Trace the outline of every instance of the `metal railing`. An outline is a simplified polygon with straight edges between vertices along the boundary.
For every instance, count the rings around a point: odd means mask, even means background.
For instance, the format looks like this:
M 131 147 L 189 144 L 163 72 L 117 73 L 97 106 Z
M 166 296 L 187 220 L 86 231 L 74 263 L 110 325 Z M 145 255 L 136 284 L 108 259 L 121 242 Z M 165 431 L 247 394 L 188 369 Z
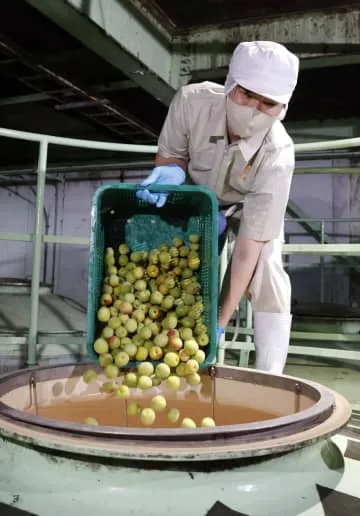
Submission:
M 360 344 L 360 319 L 359 317 L 357 333 L 347 333 L 316 331 L 291 331 L 291 341 L 308 341 L 334 343 L 339 347 L 313 347 L 304 345 L 298 346 L 290 343 L 289 353 L 303 356 L 330 359 L 360 361 L 360 349 L 347 349 L 346 344 Z M 251 303 L 245 298 L 235 313 L 224 335 L 220 338 L 217 358 L 219 363 L 225 363 L 225 350 L 234 350 L 239 351 L 238 365 L 242 367 L 248 367 L 249 361 L 249 353 L 255 349 L 253 338 L 254 333 L 253 324 L 253 316 Z M 301 219 L 294 218 L 284 220 L 294 224 L 302 221 L 313 222 L 319 222 L 321 238 L 320 244 L 283 244 L 283 255 L 306 254 L 320 256 L 320 301 L 324 301 L 324 285 L 325 281 L 324 274 L 321 270 L 325 266 L 323 256 L 341 256 L 345 254 L 349 256 L 359 256 L 359 244 L 344 243 L 340 244 L 326 243 L 325 234 L 325 226 L 327 222 L 346 223 L 360 222 L 359 218 L 335 218 L 317 219 L 313 218 Z M 235 242 L 227 239 L 223 248 L 220 260 L 220 289 L 227 269 Z M 229 334 L 231 340 L 225 340 Z M 243 313 L 240 312 L 243 307 Z
M 36 366 L 36 352 L 38 335 L 39 295 L 41 267 L 41 255 L 43 242 L 69 244 L 88 245 L 88 239 L 53 235 L 44 235 L 42 230 L 44 213 L 43 211 L 49 146 L 54 145 L 116 152 L 157 153 L 157 146 L 108 143 L 97 141 L 67 138 L 0 128 L 0 137 L 35 142 L 39 145 L 38 155 L 35 221 L 34 233 L 29 234 L 17 233 L 0 233 L 0 240 L 18 240 L 32 241 L 33 245 L 32 275 L 30 300 L 31 306 L 27 352 L 27 366 Z M 304 254 L 333 255 L 346 253 L 360 256 L 360 244 L 285 244 L 284 249 L 284 254 Z M 300 144 L 295 145 L 296 153 L 325 150 L 341 149 L 360 146 L 360 137 L 342 140 Z M 251 335 L 251 328 L 248 328 L 247 335 Z M 251 318 L 247 317 L 249 324 Z
M 333 218 L 329 217 L 325 218 L 315 218 L 309 217 L 305 218 L 299 217 L 293 217 L 289 218 L 285 218 L 285 228 L 286 240 L 289 242 L 294 234 L 294 232 L 286 231 L 286 224 L 300 224 L 302 223 L 311 224 L 317 223 L 318 225 L 319 238 L 320 244 L 329 244 L 329 242 L 334 242 L 334 235 L 333 231 L 329 232 L 326 231 L 326 225 L 330 223 L 333 224 L 346 224 L 360 223 L 360 218 Z M 325 273 L 326 265 L 324 256 L 320 254 L 319 259 L 320 292 L 320 303 L 325 302 Z M 350 268 L 354 266 L 354 262 L 347 265 Z M 288 262 L 287 265 L 287 269 L 290 270 L 291 266 Z M 350 243 L 350 249 L 353 249 L 353 244 Z M 301 234 L 302 236 L 306 236 L 306 232 Z M 355 265 L 360 268 L 360 263 Z M 333 262 L 327 265 L 333 266 Z M 343 243 L 344 247 L 349 244 Z M 297 232 L 296 235 L 300 235 Z M 336 238 L 339 235 L 335 235 Z

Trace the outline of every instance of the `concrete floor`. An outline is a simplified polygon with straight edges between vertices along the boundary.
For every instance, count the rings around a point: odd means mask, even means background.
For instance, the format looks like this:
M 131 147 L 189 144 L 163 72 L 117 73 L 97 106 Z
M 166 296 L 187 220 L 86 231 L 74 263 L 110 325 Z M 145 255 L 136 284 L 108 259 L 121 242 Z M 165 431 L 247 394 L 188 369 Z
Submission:
M 320 383 L 338 392 L 348 399 L 354 409 L 360 409 L 360 364 L 330 364 L 323 361 L 308 361 L 305 359 L 297 359 L 290 357 L 285 369 L 285 374 L 292 376 L 296 376 L 316 382 Z
M 295 376 L 323 384 L 325 386 L 338 392 L 348 399 L 354 409 L 360 410 L 360 362 L 340 362 L 313 358 L 309 359 L 301 357 L 289 356 L 285 367 L 284 374 L 291 376 Z M 238 366 L 238 360 L 239 352 L 234 350 L 228 350 L 226 354 L 225 364 L 229 365 Z M 250 356 L 249 368 L 254 367 L 254 361 L 251 353 Z

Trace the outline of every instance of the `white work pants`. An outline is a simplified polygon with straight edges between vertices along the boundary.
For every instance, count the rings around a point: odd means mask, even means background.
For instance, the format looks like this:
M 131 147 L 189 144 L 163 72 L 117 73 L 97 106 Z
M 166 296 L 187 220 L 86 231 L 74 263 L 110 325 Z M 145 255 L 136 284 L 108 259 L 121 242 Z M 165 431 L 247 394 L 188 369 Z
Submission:
M 252 306 L 254 312 L 290 313 L 291 295 L 291 286 L 289 276 L 285 271 L 282 264 L 282 241 L 279 239 L 264 243 L 254 275 L 248 287 L 248 293 Z
M 254 342 L 256 353 L 256 368 L 265 371 L 277 374 L 282 374 L 286 361 L 290 337 L 291 323 L 292 317 L 290 313 L 291 299 L 291 287 L 290 280 L 282 265 L 282 255 L 281 251 L 282 241 L 278 239 L 265 243 L 262 250 L 252 279 L 249 285 L 247 293 L 251 302 L 254 314 Z M 230 264 L 227 273 L 227 282 L 230 278 Z

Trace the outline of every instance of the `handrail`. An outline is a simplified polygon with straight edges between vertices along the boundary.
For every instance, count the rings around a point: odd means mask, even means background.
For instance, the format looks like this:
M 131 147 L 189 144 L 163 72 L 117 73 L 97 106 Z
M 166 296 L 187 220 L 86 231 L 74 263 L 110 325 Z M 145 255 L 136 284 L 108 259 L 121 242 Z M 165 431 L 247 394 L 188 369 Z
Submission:
M 37 133 L 21 131 L 4 128 L 0 128 L 0 136 L 28 141 L 40 142 L 46 138 L 47 144 L 95 149 L 124 152 L 156 153 L 158 148 L 157 146 L 131 144 L 112 143 L 108 142 L 68 138 Z M 341 149 L 360 146 L 360 137 L 337 140 L 331 140 L 320 142 L 295 144 L 295 152 L 303 152 L 321 150 L 330 150 Z
M 157 146 L 133 144 L 127 144 L 106 142 L 80 139 L 76 139 L 54 136 L 38 133 L 27 132 L 3 128 L 0 128 L 0 136 L 8 138 L 17 139 L 27 141 L 31 141 L 40 143 L 41 141 L 46 140 L 49 145 L 55 145 L 73 147 L 77 147 L 89 149 L 94 149 L 110 151 L 144 153 L 157 153 Z
M 286 217 L 284 222 L 292 222 L 290 223 L 298 222 L 326 222 L 347 223 L 359 223 L 360 221 L 360 217 L 344 218 L 336 218 L 328 217 L 314 218 L 310 217 L 302 218 L 292 218 Z
M 36 142 L 39 144 L 37 176 L 36 213 L 35 222 L 35 232 L 32 238 L 33 244 L 33 259 L 31 289 L 31 307 L 27 356 L 27 366 L 36 366 L 36 347 L 38 336 L 38 317 L 41 259 L 41 247 L 44 240 L 41 230 L 43 222 L 43 208 L 46 175 L 47 169 L 47 152 L 50 145 L 56 145 L 89 149 L 96 149 L 104 151 L 143 153 L 156 154 L 158 146 L 132 144 L 116 143 L 68 138 L 9 129 L 0 127 L 0 137 Z M 295 144 L 295 152 L 300 153 L 309 151 L 341 149 L 360 146 L 360 137 L 351 139 L 335 140 L 320 142 Z M 315 249 L 311 247 L 307 251 Z
M 307 143 L 295 144 L 295 152 L 319 151 L 320 150 L 330 150 L 341 149 L 360 146 L 360 139 L 359 137 L 353 138 L 337 140 L 330 140 L 321 142 Z

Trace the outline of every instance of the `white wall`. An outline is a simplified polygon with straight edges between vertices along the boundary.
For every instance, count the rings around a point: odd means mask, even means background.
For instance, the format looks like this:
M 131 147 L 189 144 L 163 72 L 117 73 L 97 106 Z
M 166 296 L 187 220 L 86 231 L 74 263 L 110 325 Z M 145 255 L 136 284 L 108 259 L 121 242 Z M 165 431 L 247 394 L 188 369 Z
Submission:
M 90 237 L 90 219 L 92 199 L 97 189 L 104 184 L 119 181 L 119 174 L 112 179 L 88 181 L 67 181 L 60 186 L 59 202 L 62 206 L 58 208 L 60 218 L 58 228 L 58 234 L 75 237 Z M 56 245 L 56 253 L 54 291 L 58 294 L 71 298 L 84 305 L 87 303 L 88 254 L 88 248 L 83 246 L 64 245 Z M 124 181 L 130 182 L 132 173 L 125 174 Z M 145 177 L 148 173 L 142 173 L 141 177 Z M 136 171 L 136 178 L 140 176 Z
M 58 233 L 61 235 L 75 237 L 90 237 L 90 222 L 91 200 L 96 190 L 103 183 L 100 181 L 88 181 L 86 182 L 73 182 L 62 184 L 61 193 L 62 206 L 61 209 L 62 217 L 59 226 Z M 56 260 L 54 288 L 56 293 L 69 297 L 85 305 L 86 303 L 87 280 L 88 248 L 83 246 L 64 245 L 58 245 L 56 251 Z
M 319 175 L 294 175 L 290 198 L 295 203 L 313 219 L 350 217 L 349 206 L 350 182 L 349 176 L 343 176 L 318 174 Z M 320 257 L 308 255 L 309 256 L 291 255 L 288 260 L 293 289 L 293 299 L 300 303 L 316 303 L 321 300 L 320 271 Z M 347 268 L 340 265 L 332 266 L 333 260 L 330 256 L 323 259 L 325 266 L 323 301 L 329 303 L 347 304 L 349 300 L 349 281 Z M 289 243 L 317 243 L 314 238 L 306 234 L 305 230 L 297 223 L 287 222 L 285 227 Z M 326 222 L 324 232 L 338 243 L 348 242 L 349 223 Z
M 0 232 L 15 232 L 30 233 L 34 231 L 35 203 L 34 187 L 23 186 L 17 187 L 0 188 L 0 215 L 1 219 Z M 0 277 L 31 278 L 32 268 L 32 245 L 28 242 L 8 241 L 2 240 L 0 246 Z M 56 190 L 54 186 L 48 186 L 46 190 L 44 205 L 47 216 L 47 220 L 49 224 L 48 233 L 52 234 L 54 232 L 55 210 L 55 200 Z M 50 279 L 51 264 L 53 260 L 52 250 L 48 248 L 47 269 L 46 280 Z

